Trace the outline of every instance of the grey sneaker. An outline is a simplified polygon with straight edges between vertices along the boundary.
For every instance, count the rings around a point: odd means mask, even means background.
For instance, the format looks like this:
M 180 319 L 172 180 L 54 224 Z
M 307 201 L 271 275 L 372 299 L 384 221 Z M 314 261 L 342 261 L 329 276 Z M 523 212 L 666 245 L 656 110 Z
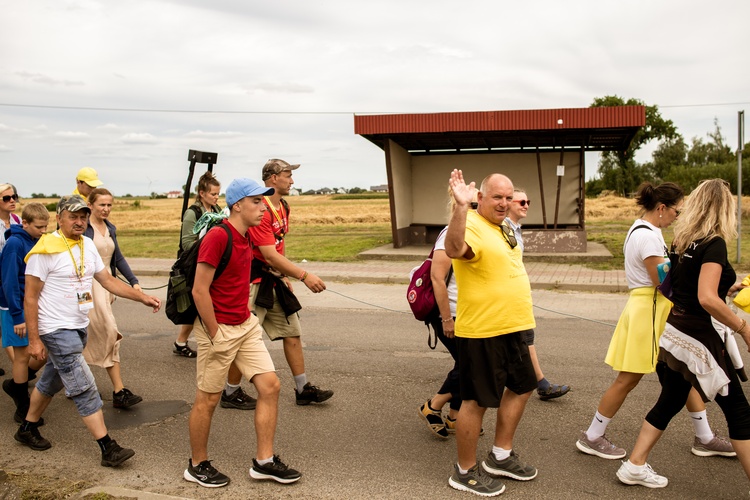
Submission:
M 713 456 L 736 457 L 736 452 L 734 451 L 732 443 L 728 439 L 718 436 L 715 432 L 713 438 L 709 443 L 704 444 L 695 436 L 694 441 L 691 451 L 694 455 L 705 457 Z
M 522 481 L 527 481 L 535 478 L 539 471 L 534 467 L 524 463 L 520 460 L 519 456 L 512 450 L 509 457 L 504 460 L 498 461 L 491 450 L 488 455 L 488 459 L 482 462 L 482 466 L 485 471 L 492 476 L 503 476 Z
M 625 457 L 626 453 L 625 449 L 616 446 L 604 436 L 599 437 L 594 440 L 589 439 L 585 431 L 582 431 L 579 439 L 576 443 L 577 448 L 584 453 L 606 459 L 620 459 Z
M 637 474 L 633 473 L 628 466 L 629 461 L 627 462 L 623 462 L 616 474 L 619 480 L 623 483 L 629 485 L 639 485 L 651 488 L 662 488 L 668 486 L 668 480 L 666 477 L 658 475 L 647 462 L 642 472 Z
M 499 495 L 503 493 L 505 489 L 505 485 L 500 480 L 483 473 L 481 469 L 476 465 L 468 470 L 466 474 L 461 474 L 458 469 L 458 465 L 454 463 L 454 472 L 450 477 L 448 482 L 451 487 L 457 490 L 469 492 L 481 496 L 490 497 Z

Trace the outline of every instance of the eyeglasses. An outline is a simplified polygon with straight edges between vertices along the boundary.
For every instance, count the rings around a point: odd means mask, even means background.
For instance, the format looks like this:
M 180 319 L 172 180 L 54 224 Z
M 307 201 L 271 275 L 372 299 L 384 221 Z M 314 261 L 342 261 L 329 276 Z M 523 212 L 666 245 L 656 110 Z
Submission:
M 14 195 L 6 195 L 2 197 L 2 201 L 6 203 L 10 201 L 11 199 L 15 201 L 19 200 L 18 199 L 18 195 L 16 194 L 12 194 Z
M 478 202 L 471 202 L 470 204 L 470 208 L 474 210 L 476 210 L 478 207 Z
M 500 227 L 501 231 L 512 250 L 518 245 L 514 232 L 505 224 L 501 224 Z
M 513 202 L 519 203 L 521 207 L 530 206 L 531 200 L 513 200 Z
M 679 217 L 682 211 L 682 209 L 678 209 L 674 207 L 668 207 L 675 211 L 676 216 Z

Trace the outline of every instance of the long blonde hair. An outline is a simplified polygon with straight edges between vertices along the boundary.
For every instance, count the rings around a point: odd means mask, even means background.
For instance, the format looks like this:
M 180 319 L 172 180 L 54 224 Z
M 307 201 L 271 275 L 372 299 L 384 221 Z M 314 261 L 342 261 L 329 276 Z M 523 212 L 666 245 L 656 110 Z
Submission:
M 703 181 L 692 191 L 685 202 L 680 216 L 675 223 L 673 244 L 675 252 L 680 255 L 686 250 L 691 242 L 719 237 L 726 242 L 737 237 L 736 218 L 736 202 L 727 182 L 718 178 Z

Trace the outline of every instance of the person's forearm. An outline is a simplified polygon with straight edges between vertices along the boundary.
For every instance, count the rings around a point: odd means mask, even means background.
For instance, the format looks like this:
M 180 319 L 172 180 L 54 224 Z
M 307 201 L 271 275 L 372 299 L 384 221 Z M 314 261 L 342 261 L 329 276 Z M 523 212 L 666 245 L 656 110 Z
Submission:
M 462 257 L 465 249 L 465 241 L 466 219 L 469 208 L 469 205 L 457 205 L 453 211 L 446 234 L 445 249 L 447 256 L 453 258 L 458 258 Z

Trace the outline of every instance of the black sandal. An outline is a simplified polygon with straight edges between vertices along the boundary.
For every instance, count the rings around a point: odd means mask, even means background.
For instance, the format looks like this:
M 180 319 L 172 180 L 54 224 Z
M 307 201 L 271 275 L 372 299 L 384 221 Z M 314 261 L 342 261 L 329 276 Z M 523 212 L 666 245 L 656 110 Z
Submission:
M 568 385 L 564 385 L 550 384 L 546 390 L 538 389 L 537 392 L 541 400 L 544 401 L 561 397 L 569 392 L 570 388 Z

